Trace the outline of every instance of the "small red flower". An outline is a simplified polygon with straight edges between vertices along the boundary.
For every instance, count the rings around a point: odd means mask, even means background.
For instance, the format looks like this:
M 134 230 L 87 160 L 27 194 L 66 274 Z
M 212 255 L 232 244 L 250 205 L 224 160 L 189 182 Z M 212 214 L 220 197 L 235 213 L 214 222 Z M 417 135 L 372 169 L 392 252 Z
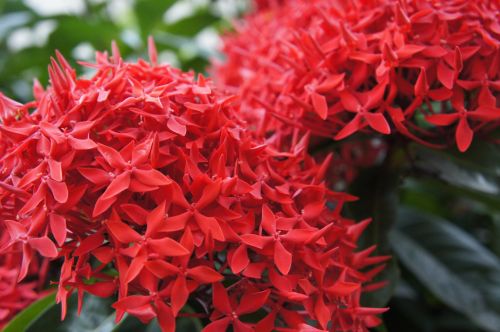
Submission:
M 212 315 L 213 321 L 203 329 L 203 332 L 210 332 L 223 331 L 227 330 L 228 326 L 232 324 L 234 332 L 245 332 L 254 331 L 250 324 L 242 322 L 239 317 L 243 315 L 255 312 L 265 305 L 271 292 L 270 289 L 259 291 L 245 291 L 242 295 L 237 306 L 233 304 L 235 299 L 229 297 L 226 289 L 219 283 L 215 283 L 213 286 L 213 304 L 216 310 Z M 216 319 L 213 317 L 220 317 Z

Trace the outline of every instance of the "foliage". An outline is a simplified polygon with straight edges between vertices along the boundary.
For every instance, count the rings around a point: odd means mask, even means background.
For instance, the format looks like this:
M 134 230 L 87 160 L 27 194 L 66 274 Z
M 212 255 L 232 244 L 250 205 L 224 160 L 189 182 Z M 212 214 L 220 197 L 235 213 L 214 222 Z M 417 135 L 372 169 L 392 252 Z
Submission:
M 244 8 L 241 0 L 232 0 L 224 7 L 217 1 L 181 1 L 187 10 L 172 9 L 175 14 L 169 21 L 165 20 L 165 14 L 176 5 L 179 7 L 179 1 L 167 0 L 105 1 L 80 0 L 74 2 L 83 4 L 80 11 L 47 13 L 38 11 L 39 6 L 32 7 L 25 2 L 16 0 L 5 0 L 0 3 L 0 13 L 3 13 L 0 25 L 0 90 L 17 100 L 26 101 L 32 97 L 31 86 L 33 78 L 37 77 L 44 86 L 48 81 L 47 69 L 55 49 L 68 56 L 72 66 L 77 61 L 87 61 L 92 59 L 94 50 L 103 50 L 108 49 L 112 40 L 116 41 L 124 57 L 134 59 L 145 54 L 145 39 L 150 35 L 154 37 L 161 59 L 180 66 L 184 70 L 192 69 L 203 72 L 209 57 L 214 55 L 214 39 L 218 30 L 227 25 L 228 15 L 235 15 Z M 223 9 L 229 6 L 233 11 L 229 13 Z M 207 37 L 211 42 L 207 46 Z

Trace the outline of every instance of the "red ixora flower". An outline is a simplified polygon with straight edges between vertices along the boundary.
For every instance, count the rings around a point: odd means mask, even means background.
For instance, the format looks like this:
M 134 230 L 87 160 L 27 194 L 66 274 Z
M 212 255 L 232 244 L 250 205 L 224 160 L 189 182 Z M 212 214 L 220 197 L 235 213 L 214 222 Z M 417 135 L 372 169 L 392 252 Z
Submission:
M 385 135 L 395 131 L 430 147 L 444 147 L 447 141 L 455 140 L 460 152 L 469 149 L 474 133 L 485 136 L 499 127 L 500 121 L 500 7 L 498 1 L 482 0 L 478 1 L 360 0 L 351 1 L 333 0 L 289 0 L 280 5 L 264 6 L 266 2 L 257 1 L 258 11 L 235 23 L 235 32 L 226 35 L 224 51 L 227 61 L 213 65 L 217 82 L 227 90 L 241 95 L 242 111 L 245 117 L 261 136 L 268 136 L 275 131 L 280 135 L 295 127 L 311 131 L 313 135 L 341 139 L 358 132 L 373 132 Z
M 46 293 L 40 290 L 44 283 L 48 265 L 47 259 L 35 259 L 30 268 L 25 273 L 29 280 L 25 280 L 21 282 L 18 281 L 23 253 L 22 245 L 9 246 L 10 239 L 9 233 L 0 225 L 0 319 L 0 329 L 10 321 L 16 314 L 42 295 Z
M 80 306 L 85 292 L 104 297 L 116 296 L 117 320 L 127 312 L 147 322 L 156 316 L 163 331 L 175 331 L 175 317 L 191 315 L 182 308 L 189 302 L 202 304 L 202 311 L 194 314 L 207 322 L 206 332 L 232 325 L 235 331 L 313 330 L 310 321 L 315 319 L 319 330 L 365 331 L 379 322 L 375 315 L 386 309 L 363 308 L 359 301 L 362 292 L 381 286 L 369 282 L 383 268 L 386 257 L 370 257 L 372 250 L 356 252 L 356 242 L 369 221 L 357 223 L 341 216 L 342 205 L 354 197 L 329 190 L 323 182 L 328 163 L 317 164 L 306 153 L 307 135 L 287 151 L 278 151 L 256 139 L 250 134 L 233 106 L 234 98 L 220 93 L 204 78 L 158 63 L 155 48 L 150 42 L 150 61 L 124 62 L 115 46 L 111 55 L 98 52 L 96 63 L 84 64 L 97 70 L 90 79 L 79 78 L 60 53 L 49 68 L 51 86 L 44 90 L 38 83 L 34 88 L 35 100 L 23 106 L 2 97 L 0 198 L 2 222 L 9 230 L 8 247 L 17 246 L 23 249 L 22 271 L 28 268 L 34 257 L 58 258 L 62 263 L 57 298 L 62 303 L 64 319 L 67 297 L 74 291 L 78 292 Z M 259 322 L 249 320 L 245 315 L 256 312 L 265 318 Z

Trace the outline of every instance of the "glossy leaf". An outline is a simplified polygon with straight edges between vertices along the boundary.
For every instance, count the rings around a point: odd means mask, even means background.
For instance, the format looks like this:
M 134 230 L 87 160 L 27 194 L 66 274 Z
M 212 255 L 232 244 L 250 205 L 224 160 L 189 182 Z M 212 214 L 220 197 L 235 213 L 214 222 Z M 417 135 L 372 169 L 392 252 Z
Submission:
M 445 304 L 463 314 L 487 331 L 496 331 L 500 323 L 500 300 L 498 296 L 500 289 L 500 260 L 472 237 L 454 225 L 437 217 L 423 214 L 413 210 L 402 210 L 398 216 L 399 223 L 397 229 L 392 232 L 390 237 L 391 243 L 400 260 L 414 275 L 424 285 Z

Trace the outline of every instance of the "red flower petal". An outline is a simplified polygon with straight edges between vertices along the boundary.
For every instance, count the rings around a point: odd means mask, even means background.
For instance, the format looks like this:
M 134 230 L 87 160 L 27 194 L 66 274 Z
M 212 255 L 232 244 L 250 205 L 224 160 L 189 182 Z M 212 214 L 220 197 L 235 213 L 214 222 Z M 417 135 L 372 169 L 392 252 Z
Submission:
M 66 238 L 67 230 L 66 224 L 66 220 L 63 216 L 53 213 L 49 215 L 50 223 L 50 227 L 53 235 L 58 245 L 61 246 L 64 244 Z
M 176 330 L 176 322 L 171 308 L 166 305 L 163 301 L 160 300 L 155 302 L 157 309 L 158 313 L 157 314 L 158 322 L 163 332 L 175 332 Z
M 173 182 L 169 178 L 157 170 L 154 169 L 146 170 L 141 169 L 137 169 L 133 171 L 134 176 L 141 182 L 147 185 L 152 186 L 163 186 L 171 184 Z
M 45 237 L 36 238 L 32 238 L 28 240 L 28 242 L 32 248 L 36 250 L 43 256 L 49 258 L 54 258 L 58 256 L 58 252 L 56 247 L 54 244 L 48 237 L 44 236 Z
M 326 329 L 329 321 L 330 321 L 331 317 L 331 313 L 327 306 L 325 304 L 323 298 L 323 296 L 319 296 L 315 303 L 314 310 L 315 315 L 322 328 Z
M 52 159 L 49 159 L 48 162 L 50 172 L 50 176 L 51 176 L 53 180 L 60 182 L 63 181 L 63 175 L 62 170 L 61 163 Z
M 149 239 L 148 244 L 154 252 L 173 257 L 180 256 L 185 256 L 191 253 L 179 243 L 171 238 L 165 237 L 160 239 Z
M 122 157 L 119 152 L 118 152 L 114 149 L 108 146 L 102 144 L 98 144 L 97 148 L 99 152 L 104 158 L 109 165 L 117 169 L 123 169 L 127 167 L 127 164 Z
M 365 118 L 367 121 L 370 127 L 371 127 L 378 132 L 382 133 L 383 134 L 390 134 L 391 130 L 389 125 L 387 121 L 382 113 L 365 113 Z
M 289 273 L 292 263 L 292 254 L 284 248 L 283 244 L 279 241 L 275 241 L 274 252 L 274 261 L 278 269 L 282 274 L 286 275 Z
M 68 189 L 65 182 L 57 182 L 50 178 L 47 179 L 47 184 L 51 191 L 54 197 L 54 199 L 60 203 L 65 203 L 68 199 Z
M 361 129 L 361 121 L 362 117 L 360 114 L 356 114 L 356 116 L 346 125 L 336 134 L 335 139 L 336 140 L 340 140 L 345 138 L 351 135 L 360 129 Z
M 112 235 L 116 237 L 121 243 L 127 244 L 142 241 L 142 236 L 140 235 L 130 227 L 126 224 L 116 220 L 107 220 L 106 225 Z
M 104 238 L 103 234 L 100 232 L 91 235 L 82 240 L 80 244 L 74 252 L 74 256 L 78 256 L 86 254 L 103 245 L 105 239 Z
M 316 112 L 322 120 L 326 119 L 328 115 L 328 106 L 326 100 L 324 96 L 317 93 L 313 93 L 312 92 L 311 97 L 315 112 Z
M 213 291 L 213 304 L 216 309 L 223 313 L 227 315 L 231 315 L 232 309 L 227 292 L 223 285 L 220 283 L 214 283 L 212 287 Z
M 230 318 L 222 318 L 224 319 L 217 320 L 212 322 L 205 327 L 202 331 L 203 332 L 217 332 L 226 331 L 230 324 L 231 320 Z
M 201 265 L 187 270 L 187 275 L 193 279 L 201 283 L 212 283 L 223 280 L 223 276 L 210 267 Z
M 128 189 L 130 184 L 130 180 L 131 176 L 129 171 L 125 171 L 114 178 L 113 180 L 99 199 L 104 200 L 106 200 L 114 197 L 118 195 L 122 192 Z
M 430 115 L 426 117 L 426 120 L 431 123 L 438 126 L 445 126 L 449 125 L 453 123 L 459 118 L 458 114 L 433 114 L 435 115 Z
M 78 139 L 71 136 L 68 136 L 68 140 L 72 148 L 76 150 L 89 150 L 93 149 L 97 147 L 97 145 L 93 140 L 86 138 L 88 139 Z
M 221 183 L 220 181 L 216 181 L 216 182 L 206 185 L 201 196 L 201 197 L 195 205 L 196 209 L 200 210 L 206 207 L 213 202 L 214 202 L 219 195 L 221 188 Z
M 272 211 L 268 206 L 267 204 L 264 204 L 262 208 L 262 216 L 261 225 L 264 230 L 270 235 L 274 235 L 276 232 L 276 219 L 273 212 Z
M 251 313 L 256 311 L 262 307 L 267 301 L 272 290 L 268 289 L 263 291 L 251 293 L 245 293 L 242 297 L 236 311 L 237 314 L 240 315 Z
M 177 316 L 178 312 L 180 311 L 187 301 L 189 294 L 189 290 L 188 290 L 185 277 L 183 275 L 179 275 L 175 281 L 173 285 L 171 297 L 171 301 L 173 316 Z
M 152 260 L 154 261 L 149 261 L 145 263 L 145 267 L 150 271 L 156 276 L 159 278 L 164 278 L 168 276 L 177 275 L 180 271 L 180 269 L 173 265 L 169 263 L 162 260 Z
M 467 121 L 466 117 L 461 117 L 458 123 L 458 125 L 456 131 L 456 139 L 457 145 L 460 151 L 462 152 L 466 151 L 469 147 L 471 143 L 473 138 L 473 134 L 474 134 Z
M 233 254 L 230 261 L 230 265 L 231 269 L 234 274 L 238 274 L 246 268 L 250 262 L 247 252 L 247 248 L 246 245 L 240 245 L 233 253 Z
M 93 183 L 97 185 L 103 185 L 109 183 L 110 179 L 110 177 L 109 173 L 101 169 L 95 168 L 83 167 L 79 167 L 78 170 L 84 177 Z

